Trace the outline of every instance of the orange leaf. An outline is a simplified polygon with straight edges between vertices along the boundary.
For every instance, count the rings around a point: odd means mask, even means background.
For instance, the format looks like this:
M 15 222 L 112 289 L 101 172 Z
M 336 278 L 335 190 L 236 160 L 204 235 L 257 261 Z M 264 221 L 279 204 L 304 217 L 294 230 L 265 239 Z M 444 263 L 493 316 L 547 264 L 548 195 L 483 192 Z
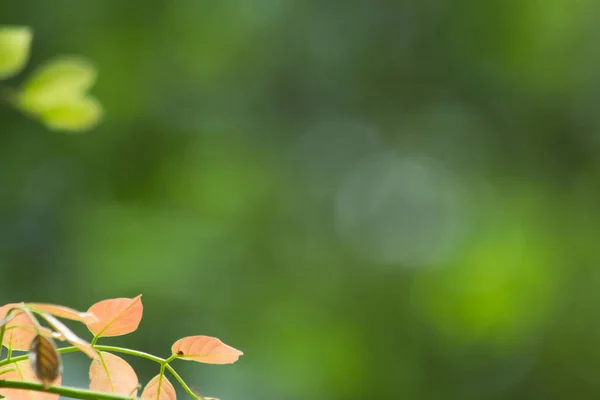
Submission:
M 128 298 L 119 298 L 104 300 L 97 303 L 91 306 L 88 311 L 97 316 L 98 322 L 92 323 L 86 323 L 87 327 L 95 336 L 100 337 L 118 336 L 130 333 L 137 329 L 141 320 L 143 312 L 143 306 L 141 300 L 141 295 L 132 299 Z
M 172 384 L 168 380 L 166 376 L 159 374 L 150 380 L 150 381 L 146 386 L 141 396 L 142 399 L 161 400 L 176 400 L 176 392 Z
M 10 315 L 17 313 L 21 313 L 6 323 L 6 329 L 2 344 L 15 350 L 23 351 L 27 351 L 33 339 L 37 333 L 32 322 L 26 314 L 16 310 Z M 5 318 L 9 310 L 15 307 L 24 305 L 24 303 L 11 303 L 4 306 L 0 307 L 0 318 Z
M 12 350 L 27 351 L 30 344 L 38 332 L 29 317 L 23 312 L 19 310 L 15 310 L 8 318 L 6 325 L 6 329 L 3 344 L 8 348 L 10 343 Z M 4 322 L 6 319 L 6 315 L 10 309 L 19 306 L 24 306 L 24 303 L 13 303 L 0 307 L 0 317 Z M 39 333 L 46 337 L 58 339 L 61 339 L 62 335 L 45 327 L 41 327 Z
M 104 352 L 100 352 L 100 356 L 92 361 L 89 372 L 90 380 L 90 389 L 92 390 L 116 394 L 133 397 L 137 396 L 137 391 L 138 379 L 136 374 L 132 367 L 123 359 L 110 353 Z
M 1 389 L 0 393 L 8 399 L 11 400 L 57 400 L 60 396 L 57 394 L 52 394 L 40 392 L 29 391 L 21 389 Z M 15 380 L 33 382 L 38 382 L 35 373 L 27 359 L 14 364 L 15 366 L 15 370 L 10 371 L 2 375 L 2 379 L 11 380 Z M 60 375 L 54 383 L 56 385 L 60 385 L 62 377 Z
M 58 305 L 37 303 L 29 303 L 25 305 L 35 311 L 45 312 L 53 315 L 57 317 L 62 318 L 73 320 L 85 323 L 91 323 L 99 321 L 92 313 L 88 312 L 80 312 L 70 308 Z
M 56 318 L 49 314 L 45 313 L 41 313 L 41 315 L 54 329 L 63 335 L 57 339 L 62 340 L 66 340 L 70 343 L 75 346 L 84 353 L 88 355 L 89 357 L 94 358 L 97 356 L 96 350 L 90 344 L 84 340 L 80 338 L 65 325 Z
M 35 326 L 27 324 L 29 325 L 13 325 L 6 329 L 14 331 L 18 330 L 20 335 L 28 335 L 30 334 L 34 336 L 38 333 Z M 43 336 L 60 340 L 64 341 L 65 340 L 64 336 L 60 332 L 56 332 L 48 328 L 44 327 L 40 327 L 39 333 Z M 24 338 L 19 338 L 18 342 L 25 342 Z M 23 349 L 18 349 L 13 346 L 13 350 L 21 350 Z
M 213 337 L 203 336 L 191 336 L 180 339 L 173 344 L 172 349 L 172 353 L 181 359 L 212 364 L 230 364 L 235 362 L 243 352 L 225 344 L 218 339 Z

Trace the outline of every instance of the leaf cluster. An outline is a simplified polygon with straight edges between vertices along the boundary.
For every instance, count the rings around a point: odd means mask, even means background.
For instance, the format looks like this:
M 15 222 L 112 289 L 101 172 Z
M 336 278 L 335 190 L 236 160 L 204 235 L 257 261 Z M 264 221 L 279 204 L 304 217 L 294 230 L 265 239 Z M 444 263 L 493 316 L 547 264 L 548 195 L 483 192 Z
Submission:
M 3 87 L 3 96 L 5 101 L 25 114 L 40 121 L 51 130 L 69 132 L 82 132 L 91 129 L 97 125 L 102 118 L 103 110 L 98 100 L 88 93 L 97 80 L 97 71 L 93 63 L 81 56 L 59 56 L 46 62 L 35 69 L 21 84 L 17 89 Z M 29 62 L 33 35 L 33 31 L 29 27 L 15 26 L 0 26 L 0 79 L 12 78 L 21 72 Z
M 131 399 L 176 400 L 175 388 L 166 375 L 167 370 L 193 399 L 214 399 L 194 393 L 171 365 L 172 361 L 179 359 L 211 364 L 232 364 L 244 353 L 213 337 L 197 335 L 185 337 L 175 341 L 171 347 L 171 355 L 166 359 L 132 349 L 98 344 L 99 339 L 129 334 L 137 330 L 143 315 L 142 295 L 132 298 L 116 298 L 103 300 L 94 304 L 85 313 L 59 305 L 36 303 L 12 303 L 0 307 L 0 343 L 8 349 L 7 358 L 0 360 L 0 395 L 12 400 L 45 400 L 58 399 L 59 395 L 82 399 Z M 89 370 L 89 390 L 60 386 L 63 374 L 61 354 L 81 351 L 91 359 Z M 146 384 L 138 398 L 138 393 L 142 387 L 134 370 L 128 362 L 113 353 L 118 353 L 145 358 L 159 364 L 159 373 Z M 87 341 L 74 333 L 61 319 L 83 323 L 93 335 L 91 341 Z M 55 341 L 67 342 L 72 346 L 56 348 Z M 13 356 L 15 351 L 27 352 L 27 355 Z

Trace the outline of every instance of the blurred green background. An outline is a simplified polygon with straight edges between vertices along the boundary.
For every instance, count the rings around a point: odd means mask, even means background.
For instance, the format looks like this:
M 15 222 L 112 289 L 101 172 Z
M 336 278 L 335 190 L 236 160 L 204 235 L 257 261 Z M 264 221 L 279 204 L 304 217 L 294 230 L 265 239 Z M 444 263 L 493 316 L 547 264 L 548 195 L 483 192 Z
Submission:
M 25 72 L 7 83 L 15 85 L 38 64 L 58 54 L 79 54 L 95 61 L 100 75 L 93 92 L 105 107 L 105 119 L 97 129 L 82 135 L 59 134 L 7 107 L 0 108 L 0 265 L 2 276 L 0 302 L 35 301 L 59 303 L 82 309 L 103 298 L 143 296 L 145 316 L 138 332 L 103 343 L 129 346 L 164 356 L 177 338 L 195 334 L 215 335 L 246 354 L 230 367 L 178 362 L 179 373 L 202 392 L 226 400 L 335 399 L 542 399 L 591 398 L 600 395 L 600 214 L 600 49 L 597 44 L 600 4 L 591 0 L 397 0 L 264 0 L 28 1 L 2 2 L 0 24 L 30 25 L 35 31 L 31 60 Z M 87 359 L 74 355 L 67 358 L 65 384 L 87 385 Z M 144 383 L 158 372 L 155 365 L 129 358 Z

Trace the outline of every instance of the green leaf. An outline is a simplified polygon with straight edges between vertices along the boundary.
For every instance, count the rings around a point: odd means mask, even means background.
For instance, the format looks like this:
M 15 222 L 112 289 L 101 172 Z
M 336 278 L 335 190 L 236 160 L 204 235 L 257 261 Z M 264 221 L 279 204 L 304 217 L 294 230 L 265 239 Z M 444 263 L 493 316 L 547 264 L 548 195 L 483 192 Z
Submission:
M 29 59 L 30 49 L 33 33 L 31 29 L 27 27 L 15 26 L 0 26 L 0 79 L 6 79 L 20 72 L 25 66 Z
M 86 92 L 95 82 L 97 78 L 97 72 L 95 66 L 89 61 L 79 57 L 71 56 L 57 58 L 48 62 L 37 69 L 23 85 L 18 95 L 18 105 L 25 110 L 34 114 L 40 114 L 64 105 L 75 103 L 84 97 Z
M 80 132 L 91 129 L 96 126 L 102 117 L 103 111 L 99 102 L 94 98 L 90 96 L 86 96 L 48 109 L 39 114 L 40 118 L 50 130 L 63 131 Z

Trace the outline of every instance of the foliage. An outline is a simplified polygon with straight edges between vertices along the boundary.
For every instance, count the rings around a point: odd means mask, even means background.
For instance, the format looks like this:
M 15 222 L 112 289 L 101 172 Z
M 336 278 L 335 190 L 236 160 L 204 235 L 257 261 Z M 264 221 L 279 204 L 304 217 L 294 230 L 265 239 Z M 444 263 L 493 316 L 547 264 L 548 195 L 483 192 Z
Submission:
M 103 113 L 100 103 L 92 96 L 88 94 L 89 89 L 95 84 L 97 77 L 96 67 L 91 62 L 84 58 L 77 56 L 62 56 L 51 60 L 40 66 L 23 82 L 17 90 L 11 89 L 5 89 L 5 100 L 24 113 L 39 120 L 52 130 L 70 132 L 83 132 L 95 127 L 99 122 Z M 10 78 L 21 72 L 25 67 L 29 59 L 33 32 L 28 27 L 18 27 L 8 26 L 0 28 L 0 79 Z
M 8 350 L 7 357 L 0 361 L 0 394 L 9 399 L 51 400 L 58 399 L 59 395 L 82 399 L 136 399 L 141 385 L 133 368 L 124 359 L 112 353 L 120 353 L 145 358 L 160 364 L 159 373 L 147 383 L 139 398 L 159 400 L 174 400 L 176 396 L 175 390 L 165 373 L 167 369 L 171 374 L 194 399 L 212 399 L 194 393 L 171 365 L 172 361 L 179 359 L 211 364 L 230 364 L 237 361 L 242 352 L 225 344 L 218 339 L 206 336 L 192 336 L 181 338 L 173 344 L 171 354 L 168 358 L 161 358 L 132 349 L 96 344 L 100 338 L 125 335 L 134 332 L 138 327 L 144 311 L 140 295 L 134 298 L 116 298 L 104 300 L 94 304 L 84 313 L 66 307 L 50 304 L 28 303 L 13 303 L 0 307 L 1 326 L 0 341 Z M 60 354 L 82 351 L 92 359 L 89 370 L 90 383 L 89 390 L 70 388 L 60 386 L 63 372 Z M 94 337 L 88 342 L 78 336 L 69 328 L 56 318 L 73 320 L 85 324 Z M 53 340 L 69 342 L 72 346 L 56 348 Z M 28 351 L 28 355 L 14 356 L 12 351 Z M 41 326 L 43 321 L 49 326 Z
M 223 343 L 218 339 L 206 336 L 191 336 L 182 338 L 173 343 L 171 356 L 164 359 L 132 349 L 97 345 L 99 338 L 125 335 L 136 331 L 142 318 L 143 307 L 140 295 L 134 298 L 116 298 L 100 301 L 91 306 L 87 312 L 80 312 L 61 305 L 33 303 L 13 303 L 0 307 L 0 343 L 8 349 L 7 357 L 0 361 L 0 395 L 10 399 L 57 399 L 59 395 L 84 399 L 136 399 L 141 386 L 134 369 L 123 359 L 113 353 L 118 352 L 155 361 L 160 365 L 159 373 L 147 384 L 141 395 L 141 399 L 171 400 L 176 398 L 176 391 L 164 373 L 167 369 L 193 398 L 211 399 L 194 393 L 169 363 L 176 359 L 188 360 L 211 364 L 229 364 L 237 361 L 242 352 Z M 18 90 L 5 89 L 5 100 L 24 113 L 40 120 L 50 129 L 59 131 L 80 132 L 93 128 L 101 119 L 102 109 L 98 101 L 87 93 L 97 80 L 97 72 L 92 62 L 77 56 L 62 56 L 49 61 L 36 69 L 20 86 Z M 23 70 L 28 62 L 33 34 L 28 27 L 0 27 L 0 79 L 11 78 Z M 89 371 L 90 382 L 89 390 L 61 387 L 63 371 L 60 354 L 81 351 L 92 359 Z M 93 335 L 91 343 L 81 338 L 56 317 L 84 323 Z M 68 341 L 73 346 L 57 348 L 53 340 Z M 27 351 L 27 355 L 13 357 L 13 351 Z

